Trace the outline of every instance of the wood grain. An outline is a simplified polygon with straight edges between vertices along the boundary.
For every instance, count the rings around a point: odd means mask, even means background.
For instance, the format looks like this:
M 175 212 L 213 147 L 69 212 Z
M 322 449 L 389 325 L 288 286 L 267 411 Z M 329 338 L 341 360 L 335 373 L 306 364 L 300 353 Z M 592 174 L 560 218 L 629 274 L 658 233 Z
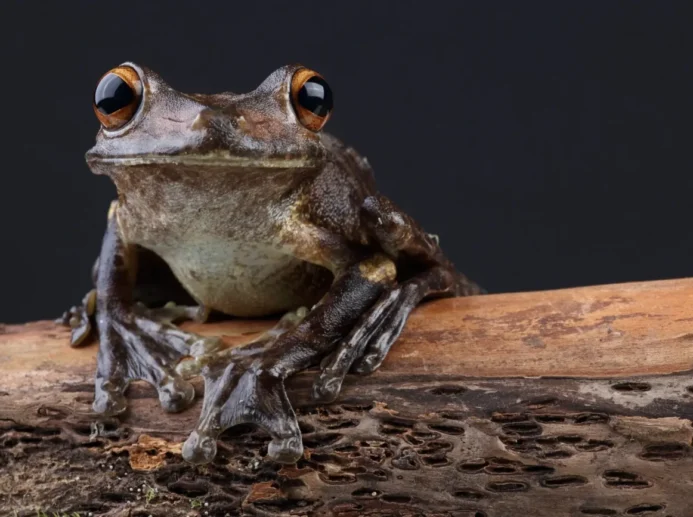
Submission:
M 339 401 L 323 408 L 308 399 L 313 372 L 304 372 L 290 381 L 290 394 L 303 429 L 307 456 L 295 467 L 280 467 L 265 460 L 266 436 L 258 430 L 237 428 L 222 436 L 218 461 L 208 467 L 190 467 L 180 459 L 180 445 L 196 421 L 200 405 L 178 415 L 164 414 L 158 407 L 155 391 L 138 382 L 130 388 L 131 412 L 119 421 L 90 414 L 96 347 L 70 349 L 67 331 L 49 322 L 0 326 L 0 515 L 36 515 L 37 510 L 100 515 L 450 515 L 471 517 L 620 515 L 693 516 L 693 455 L 691 451 L 693 408 L 693 278 L 540 292 L 504 294 L 434 301 L 417 309 L 381 370 L 368 377 L 349 376 Z M 231 346 L 245 342 L 272 325 L 268 320 L 238 321 L 184 327 L 205 334 L 222 335 Z

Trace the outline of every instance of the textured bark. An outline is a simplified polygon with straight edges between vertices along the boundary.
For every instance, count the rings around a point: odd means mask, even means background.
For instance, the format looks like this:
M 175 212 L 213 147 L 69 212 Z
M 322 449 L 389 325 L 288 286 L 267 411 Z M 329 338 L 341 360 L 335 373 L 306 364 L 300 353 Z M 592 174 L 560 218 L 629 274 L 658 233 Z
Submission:
M 154 390 L 137 383 L 129 390 L 131 410 L 124 419 L 102 419 L 90 413 L 96 348 L 70 349 L 67 331 L 49 322 L 0 327 L 0 515 L 35 515 L 39 512 L 144 516 L 303 515 L 371 516 L 428 515 L 471 517 L 634 515 L 685 517 L 693 514 L 693 379 L 690 374 L 693 355 L 693 279 L 442 300 L 418 308 L 380 371 L 369 377 L 349 376 L 337 404 L 316 407 L 308 398 L 313 372 L 302 373 L 290 382 L 290 393 L 304 433 L 305 457 L 293 468 L 266 461 L 266 436 L 258 430 L 237 427 L 223 435 L 215 463 L 195 468 L 180 460 L 180 446 L 197 419 L 200 406 L 176 415 L 162 413 Z M 207 334 L 221 334 L 229 344 L 240 344 L 271 325 L 271 321 L 238 321 L 186 327 Z

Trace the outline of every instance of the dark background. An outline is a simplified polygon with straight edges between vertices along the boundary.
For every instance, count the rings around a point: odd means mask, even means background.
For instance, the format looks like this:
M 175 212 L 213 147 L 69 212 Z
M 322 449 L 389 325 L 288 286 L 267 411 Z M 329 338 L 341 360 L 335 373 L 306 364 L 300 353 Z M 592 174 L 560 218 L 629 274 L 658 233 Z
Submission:
M 82 158 L 99 128 L 91 109 L 91 95 L 99 76 L 122 61 L 132 60 L 155 69 L 177 89 L 189 92 L 248 91 L 281 64 L 298 61 L 324 74 L 335 92 L 336 111 L 327 128 L 369 157 L 381 189 L 435 234 L 460 268 L 493 292 L 540 289 L 693 275 L 691 219 L 693 52 L 687 2 L 522 2 L 512 1 L 328 2 L 206 1 L 188 2 L 71 2 L 2 2 L 2 165 L 0 171 L 0 322 L 56 317 L 90 288 L 89 269 L 98 252 L 108 206 L 116 191 L 106 178 L 91 175 Z

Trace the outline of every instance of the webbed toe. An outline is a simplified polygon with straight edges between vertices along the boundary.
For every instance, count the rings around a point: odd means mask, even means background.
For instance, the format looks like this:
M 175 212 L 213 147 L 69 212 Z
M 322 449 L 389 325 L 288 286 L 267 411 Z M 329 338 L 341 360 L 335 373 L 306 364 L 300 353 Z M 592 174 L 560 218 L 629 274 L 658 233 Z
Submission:
M 70 346 L 75 347 L 80 347 L 88 345 L 94 342 L 97 336 L 95 331 L 96 327 L 94 320 L 94 316 L 96 308 L 96 290 L 91 290 L 85 296 L 81 304 L 77 306 L 72 307 L 54 322 L 61 325 L 68 326 L 71 330 Z
M 202 372 L 205 379 L 205 397 L 198 424 L 184 444 L 182 453 L 185 460 L 195 464 L 211 462 L 216 453 L 216 440 L 223 431 L 238 424 L 245 423 L 255 424 L 264 429 L 270 434 L 271 438 L 268 448 L 268 456 L 275 461 L 283 463 L 294 463 L 304 454 L 301 435 L 297 420 L 285 390 L 283 379 L 275 376 L 263 366 L 262 352 L 253 355 L 233 356 L 221 355 L 218 359 L 206 365 Z
M 124 393 L 130 382 L 136 380 L 144 380 L 156 388 L 161 406 L 166 412 L 176 412 L 184 410 L 193 403 L 195 395 L 194 387 L 176 371 L 176 366 L 189 352 L 191 344 L 214 339 L 202 337 L 182 331 L 172 325 L 162 323 L 129 313 L 129 315 L 105 316 L 101 333 L 101 344 L 97 360 L 96 393 L 93 410 L 100 413 L 116 414 L 125 410 L 126 405 Z

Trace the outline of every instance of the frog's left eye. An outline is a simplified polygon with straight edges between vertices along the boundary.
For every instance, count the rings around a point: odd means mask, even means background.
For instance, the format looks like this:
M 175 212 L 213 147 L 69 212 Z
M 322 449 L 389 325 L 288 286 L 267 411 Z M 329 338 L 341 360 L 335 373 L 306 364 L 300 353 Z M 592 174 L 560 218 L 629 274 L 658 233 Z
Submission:
M 318 132 L 325 124 L 333 111 L 333 98 L 331 89 L 322 76 L 311 70 L 302 67 L 294 73 L 291 83 L 291 98 L 293 106 L 299 120 L 306 128 Z
M 131 66 L 121 66 L 111 70 L 100 79 L 94 94 L 93 107 L 97 117 L 104 128 L 110 130 L 118 129 L 131 120 L 140 104 L 143 90 L 141 81 L 138 74 Z

